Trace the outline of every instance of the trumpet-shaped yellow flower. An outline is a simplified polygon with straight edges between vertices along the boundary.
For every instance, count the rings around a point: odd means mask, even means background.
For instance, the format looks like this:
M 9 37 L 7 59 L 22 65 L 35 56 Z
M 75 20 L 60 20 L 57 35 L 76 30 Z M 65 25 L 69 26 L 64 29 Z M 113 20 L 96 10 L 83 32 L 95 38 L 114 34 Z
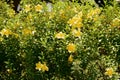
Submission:
M 77 51 L 76 50 L 76 45 L 72 43 L 69 43 L 66 48 L 67 49 L 69 53 Z
M 43 7 L 41 6 L 43 5 L 39 5 L 39 4 L 35 6 L 35 10 L 37 11 L 41 11 Z
M 43 63 L 40 62 L 36 63 L 36 68 L 34 69 L 41 71 L 41 69 L 44 73 L 44 71 L 48 71 L 49 69 L 46 65 L 46 63 L 42 64 Z
M 38 62 L 37 64 L 36 62 L 36 68 L 35 69 L 40 71 L 42 69 L 43 65 L 43 64 L 40 63 L 42 62 Z
M 71 54 L 68 58 L 68 60 L 69 62 L 73 62 L 73 56 Z
M 75 37 L 80 37 L 81 33 L 79 30 L 74 29 L 73 28 L 72 33 Z
M 42 71 L 45 72 L 43 71 L 48 71 L 49 70 L 47 66 L 46 67 L 46 63 L 44 63 L 42 67 Z
M 105 74 L 106 75 L 107 75 L 111 78 L 114 73 L 114 72 L 113 68 L 107 68 Z
M 59 39 L 64 39 L 65 37 L 65 33 L 60 32 L 56 34 L 55 37 Z
M 0 33 L 3 37 L 5 35 L 7 37 L 11 34 L 12 34 L 11 30 L 7 29 L 3 29 L 3 31 L 2 29 Z
M 25 5 L 25 9 L 24 10 L 25 12 L 29 12 L 31 9 L 30 5 Z

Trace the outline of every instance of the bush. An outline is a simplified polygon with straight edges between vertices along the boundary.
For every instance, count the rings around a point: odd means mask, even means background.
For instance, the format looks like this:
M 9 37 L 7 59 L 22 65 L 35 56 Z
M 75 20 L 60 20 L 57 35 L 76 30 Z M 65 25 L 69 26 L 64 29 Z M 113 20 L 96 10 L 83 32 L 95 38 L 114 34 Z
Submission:
M 68 2 L 68 1 L 63 2 L 59 1 L 54 3 L 51 10 L 49 10 L 45 2 L 35 1 L 37 0 L 32 0 L 28 2 L 27 0 L 22 0 L 21 3 L 22 10 L 18 13 L 16 13 L 4 2 L 0 1 L 1 6 L 0 7 L 1 12 L 0 17 L 0 58 L 1 56 L 0 62 L 2 66 L 0 66 L 0 73 L 1 79 L 6 80 L 16 80 L 14 79 L 23 80 L 62 80 L 117 80 L 119 77 L 120 69 L 120 54 L 119 56 L 120 48 L 119 44 L 120 38 L 120 12 L 119 14 L 120 8 L 116 5 L 112 6 L 108 6 L 104 8 L 93 7 L 88 4 L 84 5 L 80 5 L 77 3 Z

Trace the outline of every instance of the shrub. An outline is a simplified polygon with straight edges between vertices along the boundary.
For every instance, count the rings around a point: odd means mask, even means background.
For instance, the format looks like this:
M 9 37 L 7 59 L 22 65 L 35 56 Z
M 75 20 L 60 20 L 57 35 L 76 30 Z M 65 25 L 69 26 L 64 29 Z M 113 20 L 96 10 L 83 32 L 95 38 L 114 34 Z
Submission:
M 120 23 L 119 25 L 120 18 L 119 14 L 119 9 L 116 5 L 112 6 L 108 6 L 104 8 L 93 7 L 89 4 L 80 6 L 78 3 L 74 3 L 66 1 L 64 2 L 59 1 L 54 3 L 51 10 L 48 10 L 46 3 L 34 0 L 29 1 L 23 0 L 21 3 L 22 10 L 18 13 L 16 13 L 4 2 L 0 1 L 1 6 L 0 8 L 1 12 L 0 17 L 0 21 L 1 26 L 0 31 L 0 57 L 1 57 L 0 61 L 2 66 L 0 68 L 0 73 L 1 79 L 10 80 L 16 80 L 14 79 L 23 80 L 49 80 L 47 79 L 54 80 L 70 80 L 74 79 L 77 80 L 117 80 L 119 77 L 119 68 L 120 63 L 119 46 L 120 33 L 119 29 Z

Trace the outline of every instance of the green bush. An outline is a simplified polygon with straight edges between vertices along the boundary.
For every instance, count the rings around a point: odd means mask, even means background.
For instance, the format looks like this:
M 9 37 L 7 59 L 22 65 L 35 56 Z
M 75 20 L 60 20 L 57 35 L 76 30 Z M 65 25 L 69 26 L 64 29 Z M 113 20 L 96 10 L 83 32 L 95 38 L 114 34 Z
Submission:
M 1 62 L 0 71 L 0 78 L 4 80 L 17 80 L 15 79 L 22 80 L 117 80 L 120 75 L 120 54 L 119 56 L 120 48 L 120 12 L 120 8 L 116 5 L 112 6 L 108 6 L 104 8 L 98 8 L 97 6 L 93 7 L 88 4 L 84 5 L 80 5 L 77 3 L 68 2 L 68 1 L 63 2 L 59 1 L 54 3 L 51 10 L 48 10 L 47 4 L 45 2 L 41 2 L 36 0 L 26 1 L 28 0 L 22 0 L 21 3 L 22 10 L 18 13 L 16 13 L 4 2 L 0 1 L 1 6 L 0 7 L 0 26 L 1 24 L 0 31 L 0 64 Z

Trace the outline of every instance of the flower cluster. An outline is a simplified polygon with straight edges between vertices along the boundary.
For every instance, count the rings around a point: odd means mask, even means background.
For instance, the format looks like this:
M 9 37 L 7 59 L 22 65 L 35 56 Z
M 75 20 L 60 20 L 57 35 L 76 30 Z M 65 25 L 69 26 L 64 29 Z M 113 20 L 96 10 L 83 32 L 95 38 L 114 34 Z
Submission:
M 22 34 L 25 36 L 30 35 L 34 35 L 35 31 L 36 30 L 32 30 L 28 28 L 26 28 L 22 30 Z
M 69 19 L 67 23 L 71 26 L 72 26 L 71 32 L 74 37 L 80 37 L 82 33 L 81 31 L 81 27 L 83 27 L 83 23 L 82 20 L 83 22 L 82 18 L 83 14 L 81 10 L 80 12 L 71 19 Z
M 68 23 L 71 27 L 72 25 L 72 28 L 81 28 L 83 26 L 82 21 L 82 15 L 83 17 L 82 11 L 80 12 L 71 19 L 69 19 Z
M 43 8 L 42 5 L 38 4 L 35 6 L 34 7 L 35 11 L 40 12 L 41 12 Z M 32 7 L 29 3 L 29 5 L 25 5 L 24 11 L 27 13 L 28 12 L 32 9 Z
M 66 48 L 67 49 L 69 53 L 74 53 L 76 50 L 76 45 L 73 43 L 69 43 Z M 69 58 L 68 56 L 68 61 L 71 62 L 73 61 L 73 56 L 74 58 L 73 54 L 70 54 Z
M 36 65 L 35 69 L 41 71 L 41 69 L 44 73 L 44 71 L 48 71 L 49 69 L 47 66 L 45 62 L 44 63 L 43 65 L 41 62 L 37 62 L 39 63 L 36 63 Z

